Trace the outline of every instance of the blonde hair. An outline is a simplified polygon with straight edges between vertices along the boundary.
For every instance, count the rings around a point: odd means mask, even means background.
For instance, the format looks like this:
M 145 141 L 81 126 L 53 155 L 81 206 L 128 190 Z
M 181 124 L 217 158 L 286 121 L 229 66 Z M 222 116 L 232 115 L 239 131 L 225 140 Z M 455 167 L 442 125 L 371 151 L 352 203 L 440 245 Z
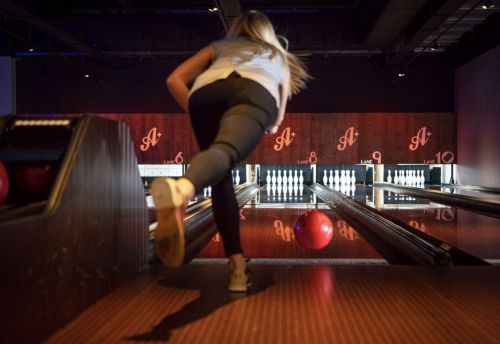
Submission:
M 284 41 L 288 48 L 288 42 L 286 38 L 282 36 L 276 35 L 275 31 L 269 19 L 262 13 L 255 11 L 250 11 L 237 17 L 228 32 L 225 38 L 247 37 L 261 45 L 261 54 L 267 51 L 271 50 L 271 59 L 275 59 L 277 55 L 280 55 L 285 69 L 289 71 L 290 75 L 290 94 L 298 94 L 302 89 L 306 88 L 306 81 L 312 77 L 308 74 L 304 63 L 299 56 L 289 52 L 280 44 L 280 39 Z

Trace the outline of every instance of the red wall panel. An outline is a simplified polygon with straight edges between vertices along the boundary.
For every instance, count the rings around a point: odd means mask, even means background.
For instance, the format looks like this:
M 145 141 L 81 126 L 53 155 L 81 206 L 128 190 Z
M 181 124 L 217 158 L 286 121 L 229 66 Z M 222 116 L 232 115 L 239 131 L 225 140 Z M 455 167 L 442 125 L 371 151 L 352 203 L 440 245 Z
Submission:
M 265 136 L 254 151 L 244 162 L 248 164 L 300 164 L 304 163 L 335 164 L 381 163 L 385 164 L 406 163 L 451 163 L 456 161 L 456 119 L 453 113 L 295 113 L 287 114 L 277 134 Z M 139 162 L 145 164 L 176 163 L 187 163 L 199 151 L 187 114 L 96 114 L 99 116 L 125 122 L 130 126 Z

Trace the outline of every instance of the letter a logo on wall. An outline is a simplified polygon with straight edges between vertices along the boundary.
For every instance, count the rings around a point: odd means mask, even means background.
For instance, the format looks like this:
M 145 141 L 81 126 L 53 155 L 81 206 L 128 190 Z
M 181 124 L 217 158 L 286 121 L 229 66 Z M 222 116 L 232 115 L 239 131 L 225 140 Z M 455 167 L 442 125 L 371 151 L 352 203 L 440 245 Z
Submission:
M 281 150 L 282 149 L 284 144 L 286 144 L 287 147 L 290 144 L 296 134 L 295 133 L 291 133 L 290 135 L 290 126 L 283 131 L 283 132 L 282 136 L 277 138 L 276 139 L 276 145 L 274 145 L 274 149 L 277 151 Z M 289 137 L 291 136 L 292 138 Z
M 428 136 L 432 135 L 431 134 L 430 132 L 426 132 L 426 127 L 422 127 L 419 131 L 416 136 L 412 137 L 412 144 L 409 145 L 410 150 L 416 150 L 419 146 L 420 142 L 421 143 L 423 147 L 428 140 Z
M 342 137 L 338 140 L 340 140 L 340 144 L 337 145 L 338 150 L 344 150 L 346 147 L 348 143 L 350 147 L 356 141 L 358 134 L 359 136 L 358 132 L 354 133 L 354 127 L 350 127 L 346 132 L 345 136 Z
M 158 134 L 155 132 L 157 132 L 157 128 L 152 128 L 154 129 L 151 129 L 147 136 L 143 138 L 142 143 L 143 141 L 143 145 L 139 146 L 142 151 L 146 151 L 149 147 L 151 143 L 152 146 L 155 146 L 159 139 L 159 138 L 162 134 L 158 132 Z

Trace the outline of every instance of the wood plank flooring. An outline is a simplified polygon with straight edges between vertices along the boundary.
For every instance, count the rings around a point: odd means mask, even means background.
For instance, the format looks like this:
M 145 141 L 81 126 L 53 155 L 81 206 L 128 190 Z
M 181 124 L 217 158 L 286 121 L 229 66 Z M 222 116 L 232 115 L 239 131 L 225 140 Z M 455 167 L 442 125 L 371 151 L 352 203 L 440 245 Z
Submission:
M 151 266 L 146 272 L 126 283 L 82 313 L 79 317 L 48 339 L 46 343 L 129 343 L 133 342 L 164 343 L 271 343 L 275 344 L 352 343 L 500 343 L 500 292 L 500 267 L 455 267 L 447 269 L 407 266 L 377 266 L 327 265 L 311 266 L 253 265 L 253 286 L 248 295 L 229 294 L 225 288 L 229 271 L 226 265 L 191 265 L 170 271 L 160 266 Z

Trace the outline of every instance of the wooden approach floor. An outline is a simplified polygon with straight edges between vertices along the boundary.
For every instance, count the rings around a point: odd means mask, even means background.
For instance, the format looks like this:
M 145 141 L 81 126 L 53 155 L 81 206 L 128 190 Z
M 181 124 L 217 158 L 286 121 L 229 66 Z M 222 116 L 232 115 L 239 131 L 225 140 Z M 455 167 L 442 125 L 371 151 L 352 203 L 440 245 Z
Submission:
M 500 343 L 500 267 L 455 267 L 448 269 L 400 266 L 308 265 L 297 266 L 279 265 L 253 265 L 253 286 L 248 295 L 231 294 L 226 291 L 225 285 L 229 271 L 226 265 L 191 264 L 170 272 L 161 266 L 152 266 L 145 272 L 126 283 L 88 309 L 72 322 L 49 338 L 45 343 L 130 343 L 137 342 L 160 343 L 298 343 L 302 344 L 319 343 Z

